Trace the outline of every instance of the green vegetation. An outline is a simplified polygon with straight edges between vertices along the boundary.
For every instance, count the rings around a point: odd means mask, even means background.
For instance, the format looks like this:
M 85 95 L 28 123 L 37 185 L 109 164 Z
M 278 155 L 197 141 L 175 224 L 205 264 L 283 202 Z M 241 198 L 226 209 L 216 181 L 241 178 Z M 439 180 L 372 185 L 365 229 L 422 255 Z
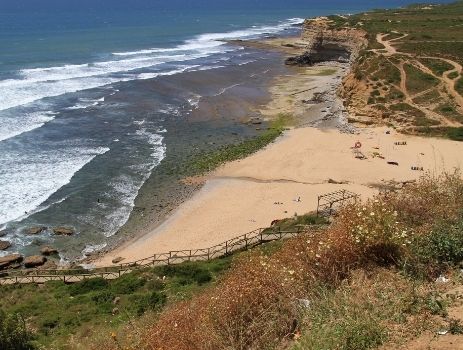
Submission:
M 438 76 L 443 76 L 444 73 L 454 68 L 454 66 L 444 61 L 434 59 L 430 59 L 422 58 L 419 60 L 426 66 L 433 71 L 434 74 Z
M 452 103 L 448 102 L 450 103 L 443 103 L 439 105 L 438 106 L 435 110 L 436 111 L 442 115 L 443 115 L 453 120 L 463 122 L 463 116 L 457 111 L 456 106 Z
M 217 280 L 218 276 L 231 267 L 231 258 L 222 258 L 207 262 L 194 262 L 177 265 L 151 268 L 127 274 L 115 280 L 107 280 L 100 278 L 89 279 L 81 282 L 68 285 L 61 282 L 48 282 L 40 288 L 35 285 L 1 286 L 0 311 L 0 349 L 33 349 L 31 341 L 30 335 L 25 329 L 23 318 L 36 330 L 36 343 L 48 347 L 64 348 L 70 336 L 83 337 L 87 334 L 95 334 L 100 330 L 106 330 L 109 326 L 114 327 L 125 324 L 135 317 L 151 312 L 159 312 L 165 305 L 189 298 Z M 13 338 L 19 347 L 8 347 Z M 1 310 L 13 316 L 6 317 Z
M 195 173 L 202 173 L 213 170 L 218 166 L 228 161 L 236 160 L 247 156 L 257 151 L 274 141 L 282 133 L 285 128 L 293 123 L 293 116 L 285 114 L 280 114 L 277 119 L 271 121 L 269 127 L 258 136 L 254 138 L 238 144 L 223 147 L 216 151 L 200 155 L 194 158 L 190 167 Z
M 419 117 L 424 118 L 425 116 L 423 112 L 411 106 L 410 104 L 402 102 L 403 103 L 399 103 L 391 105 L 390 108 L 392 111 L 396 111 L 405 112 L 412 115 L 416 118 Z
M 337 69 L 331 68 L 326 68 L 316 72 L 316 74 L 314 75 L 321 76 L 330 76 L 336 73 L 337 71 Z
M 440 101 L 441 100 L 441 96 L 436 89 L 434 89 L 417 97 L 413 99 L 413 102 L 417 104 L 436 103 Z
M 453 72 L 449 74 L 448 73 L 448 78 L 453 79 L 457 78 L 459 76 L 458 72 L 455 71 Z
M 423 271 L 430 269 L 441 269 L 448 265 L 456 266 L 463 261 L 463 220 L 456 223 L 443 222 L 436 224 L 432 231 L 427 235 L 416 238 L 411 247 L 414 256 L 416 260 L 412 266 L 416 269 L 421 269 Z M 439 270 L 437 273 L 443 272 Z
M 442 136 L 450 139 L 456 141 L 463 141 L 463 127 L 445 127 L 429 128 L 423 127 L 425 128 L 419 128 L 417 129 L 418 133 L 419 133 L 425 136 L 437 137 Z
M 459 94 L 463 95 L 463 77 L 461 77 L 456 81 L 455 85 L 455 89 Z
M 449 138 L 456 141 L 463 141 L 463 127 L 458 127 L 460 128 L 448 128 L 446 132 L 446 134 L 448 137 Z
M 407 89 L 410 94 L 416 94 L 423 91 L 427 90 L 432 87 L 436 86 L 438 83 L 437 79 L 431 75 L 425 73 L 413 66 L 409 64 L 405 64 L 404 67 L 407 77 Z
M 0 349 L 5 350 L 30 350 L 34 349 L 32 342 L 32 336 L 30 332 L 27 328 L 24 319 L 18 314 L 7 314 L 0 309 Z

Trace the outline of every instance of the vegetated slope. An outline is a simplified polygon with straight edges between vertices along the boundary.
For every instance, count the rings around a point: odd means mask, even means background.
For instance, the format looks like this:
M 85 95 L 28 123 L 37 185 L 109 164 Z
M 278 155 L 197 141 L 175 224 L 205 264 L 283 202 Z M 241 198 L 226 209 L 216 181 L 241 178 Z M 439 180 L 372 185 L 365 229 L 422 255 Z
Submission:
M 368 32 L 368 45 L 361 53 L 353 68 L 353 72 L 345 79 L 342 93 L 352 117 L 351 121 L 388 124 L 404 131 L 448 136 L 454 139 L 463 139 L 463 81 L 462 73 L 463 55 L 463 2 L 460 1 L 449 5 L 418 5 L 396 10 L 380 10 L 346 17 L 332 16 L 332 25 L 337 28 L 350 27 L 362 28 Z
M 419 182 L 407 186 L 399 192 L 388 192 L 364 203 L 357 202 L 342 209 L 331 226 L 323 230 L 315 230 L 297 238 L 289 240 L 274 249 L 254 251 L 241 256 L 219 283 L 188 300 L 173 304 L 148 323 L 142 325 L 119 328 L 112 337 L 106 336 L 91 340 L 85 347 L 96 349 L 280 349 L 371 349 L 381 347 L 398 348 L 423 333 L 434 335 L 439 331 L 445 331 L 440 339 L 463 344 L 462 327 L 462 277 L 458 267 L 463 261 L 463 182 L 460 173 L 439 176 L 424 176 Z
M 99 277 L 72 284 L 65 284 L 60 281 L 48 282 L 42 285 L 35 284 L 0 286 L 0 350 L 14 350 L 42 348 L 47 349 L 79 349 L 81 340 L 99 334 L 109 335 L 114 328 L 157 313 L 170 304 L 189 298 L 215 282 L 223 272 L 230 267 L 231 257 L 206 262 L 190 263 L 179 265 L 150 268 L 124 275 L 116 280 L 106 280 Z

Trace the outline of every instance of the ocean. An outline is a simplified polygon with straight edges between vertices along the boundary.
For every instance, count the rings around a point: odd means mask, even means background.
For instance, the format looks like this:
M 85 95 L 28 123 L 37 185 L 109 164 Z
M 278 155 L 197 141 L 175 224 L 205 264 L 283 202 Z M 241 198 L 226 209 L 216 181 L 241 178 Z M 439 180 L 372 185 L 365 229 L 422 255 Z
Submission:
M 152 190 L 176 181 L 171 168 L 160 171 L 162 163 L 176 164 L 184 149 L 195 149 L 204 143 L 217 146 L 253 136 L 253 132 L 235 122 L 218 120 L 192 124 L 191 120 L 205 119 L 206 112 L 198 112 L 201 101 L 216 97 L 256 76 L 263 81 L 270 68 L 278 71 L 272 54 L 225 43 L 226 39 L 254 39 L 278 35 L 297 35 L 303 18 L 336 13 L 353 13 L 369 9 L 401 6 L 412 1 L 380 1 L 244 0 L 205 1 L 199 0 L 142 1 L 102 0 L 65 1 L 61 0 L 1 0 L 0 5 L 0 199 L 0 229 L 13 245 L 0 256 L 14 252 L 35 253 L 43 243 L 59 246 L 62 259 L 76 259 L 90 252 L 105 248 L 133 212 L 141 189 L 150 177 Z M 71 226 L 77 233 L 72 237 L 54 237 L 50 229 L 57 226 Z M 49 228 L 37 236 L 25 235 L 26 228 L 42 226 Z

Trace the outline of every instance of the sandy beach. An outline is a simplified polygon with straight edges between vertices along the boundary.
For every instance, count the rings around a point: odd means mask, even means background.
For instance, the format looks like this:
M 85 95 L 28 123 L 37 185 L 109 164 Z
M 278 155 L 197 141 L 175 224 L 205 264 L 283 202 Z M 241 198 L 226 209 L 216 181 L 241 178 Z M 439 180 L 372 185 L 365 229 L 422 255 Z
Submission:
M 175 250 L 205 248 L 261 227 L 268 227 L 273 220 L 317 210 L 317 199 L 319 195 L 342 189 L 357 193 L 364 199 L 372 197 L 381 189 L 390 185 L 415 180 L 425 172 L 436 173 L 462 167 L 463 160 L 459 155 L 463 150 L 463 144 L 448 140 L 403 135 L 385 127 L 363 128 L 348 125 L 342 102 L 336 97 L 336 91 L 343 76 L 348 69 L 348 65 L 332 64 L 306 68 L 294 68 L 293 74 L 276 78 L 270 89 L 273 100 L 258 112 L 270 119 L 281 113 L 290 113 L 294 118 L 294 126 L 275 142 L 264 149 L 245 159 L 226 164 L 207 176 L 190 180 L 204 183 L 203 187 L 191 199 L 180 205 L 162 225 L 147 230 L 145 234 L 124 244 L 93 262 L 98 266 L 109 266 L 116 257 L 122 257 L 125 263 L 155 254 Z M 362 147 L 358 149 L 365 158 L 357 159 L 354 145 L 359 142 Z M 411 170 L 414 166 L 421 170 Z

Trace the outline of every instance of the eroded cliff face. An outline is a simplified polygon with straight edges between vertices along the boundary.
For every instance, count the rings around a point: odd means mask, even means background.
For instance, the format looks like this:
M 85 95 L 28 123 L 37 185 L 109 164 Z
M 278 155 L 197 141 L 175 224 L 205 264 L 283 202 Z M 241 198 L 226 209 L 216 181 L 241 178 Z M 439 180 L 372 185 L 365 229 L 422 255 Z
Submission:
M 362 47 L 366 46 L 367 42 L 366 36 L 366 32 L 362 30 L 354 28 L 335 28 L 330 20 L 325 17 L 320 17 L 313 19 L 308 19 L 304 22 L 303 27 L 302 38 L 303 42 L 307 44 L 307 51 L 302 55 L 294 57 L 288 58 L 286 62 L 289 65 L 312 65 L 317 63 L 329 61 L 348 62 L 356 59 Z

